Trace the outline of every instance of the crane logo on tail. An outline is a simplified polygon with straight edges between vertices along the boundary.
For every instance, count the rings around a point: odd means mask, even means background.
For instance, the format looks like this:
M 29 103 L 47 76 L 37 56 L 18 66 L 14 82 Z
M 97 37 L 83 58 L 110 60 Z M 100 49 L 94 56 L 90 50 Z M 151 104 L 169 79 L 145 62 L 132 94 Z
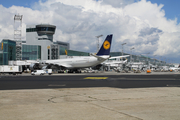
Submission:
M 103 45 L 104 49 L 106 49 L 106 50 L 110 48 L 110 44 L 109 41 L 106 40 Z

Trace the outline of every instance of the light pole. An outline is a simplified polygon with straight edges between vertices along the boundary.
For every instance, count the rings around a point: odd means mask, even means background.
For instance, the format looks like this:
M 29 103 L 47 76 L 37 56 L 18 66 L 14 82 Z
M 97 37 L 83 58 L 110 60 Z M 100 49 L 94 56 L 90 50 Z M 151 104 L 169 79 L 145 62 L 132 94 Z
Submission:
M 141 62 L 140 57 L 143 55 L 139 54 L 138 57 L 138 62 Z
M 135 49 L 134 47 L 130 49 L 131 51 L 131 63 L 132 61 L 132 50 Z
M 146 55 L 147 54 L 146 59 L 147 57 L 147 66 L 149 66 L 148 58 L 148 54 L 149 54 L 151 53 L 143 53 Z
M 130 49 L 131 51 L 131 71 L 132 69 L 132 50 L 135 49 L 134 47 Z
M 127 44 L 125 43 L 121 44 L 122 46 L 122 57 L 123 55 L 123 45 Z
M 155 56 L 156 56 L 158 55 L 154 55 L 154 63 L 156 66 L 155 61 Z
M 151 54 L 149 53 L 146 53 L 147 55 L 147 65 L 149 65 L 148 56 L 148 54 Z
M 96 36 L 97 38 L 97 53 L 99 50 L 99 38 L 103 36 L 104 35 L 100 35 Z
M 161 57 L 163 56 L 159 56 L 159 61 L 161 67 Z
M 164 57 L 164 64 L 166 67 L 166 57 Z

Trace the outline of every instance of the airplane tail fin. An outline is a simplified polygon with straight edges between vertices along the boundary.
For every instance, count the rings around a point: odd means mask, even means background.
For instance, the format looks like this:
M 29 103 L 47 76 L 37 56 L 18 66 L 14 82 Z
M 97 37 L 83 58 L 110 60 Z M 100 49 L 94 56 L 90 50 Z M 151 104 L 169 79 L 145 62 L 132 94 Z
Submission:
M 113 35 L 111 34 L 112 35 L 107 35 L 107 36 L 105 40 L 100 49 L 96 55 L 99 56 L 105 55 L 109 55 L 110 53 L 111 44 L 112 38 Z

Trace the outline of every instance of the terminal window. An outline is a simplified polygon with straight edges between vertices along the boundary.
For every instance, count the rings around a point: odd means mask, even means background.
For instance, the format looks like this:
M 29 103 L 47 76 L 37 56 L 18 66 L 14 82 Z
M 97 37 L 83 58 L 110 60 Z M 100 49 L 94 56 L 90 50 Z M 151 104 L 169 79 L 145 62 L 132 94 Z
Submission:
M 26 32 L 36 32 L 38 30 L 35 28 L 28 28 L 27 27 Z

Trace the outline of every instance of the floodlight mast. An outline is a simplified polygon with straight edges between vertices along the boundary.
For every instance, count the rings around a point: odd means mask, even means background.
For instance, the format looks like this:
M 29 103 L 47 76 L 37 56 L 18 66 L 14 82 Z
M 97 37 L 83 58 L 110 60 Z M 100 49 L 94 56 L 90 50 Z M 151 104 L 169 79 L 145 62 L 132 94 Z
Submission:
M 148 53 L 143 53 L 146 55 L 147 54 L 147 65 L 149 65 L 148 56 L 148 54 L 150 54 L 150 52 Z
M 99 38 L 103 36 L 104 35 L 100 35 L 96 36 L 97 38 L 97 53 L 99 50 Z
M 22 35 L 22 19 L 23 15 L 18 15 L 20 14 L 14 16 L 14 39 L 16 42 L 16 60 L 22 60 L 22 43 L 21 39 Z
M 132 50 L 135 49 L 134 47 L 130 49 L 131 51 L 131 63 L 132 61 Z
M 21 36 L 22 36 L 21 32 L 22 28 L 22 19 L 23 15 L 15 15 L 14 18 L 14 40 L 19 41 L 21 41 Z
M 130 59 L 131 67 L 131 71 L 132 69 L 132 50 L 136 48 L 133 47 L 129 50 L 131 50 L 131 61 Z
M 154 55 L 154 63 L 156 66 L 155 57 L 156 56 L 158 55 Z
M 151 53 L 147 53 L 147 60 L 149 66 L 148 54 L 149 54 Z

